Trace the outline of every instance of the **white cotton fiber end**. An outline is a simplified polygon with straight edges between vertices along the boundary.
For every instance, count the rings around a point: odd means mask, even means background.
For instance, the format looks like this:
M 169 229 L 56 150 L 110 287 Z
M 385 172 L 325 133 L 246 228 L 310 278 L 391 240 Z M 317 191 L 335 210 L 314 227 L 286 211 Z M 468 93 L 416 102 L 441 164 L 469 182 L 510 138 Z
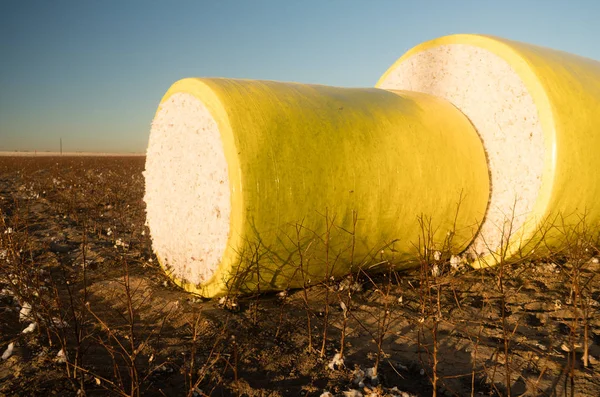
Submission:
M 186 93 L 175 93 L 160 105 L 152 124 L 147 153 L 145 175 L 146 186 L 145 197 L 148 225 L 151 231 L 153 249 L 161 264 L 177 279 L 193 284 L 204 283 L 212 277 L 219 265 L 226 248 L 230 229 L 230 215 L 231 209 L 228 167 L 218 125 L 206 106 L 194 96 Z

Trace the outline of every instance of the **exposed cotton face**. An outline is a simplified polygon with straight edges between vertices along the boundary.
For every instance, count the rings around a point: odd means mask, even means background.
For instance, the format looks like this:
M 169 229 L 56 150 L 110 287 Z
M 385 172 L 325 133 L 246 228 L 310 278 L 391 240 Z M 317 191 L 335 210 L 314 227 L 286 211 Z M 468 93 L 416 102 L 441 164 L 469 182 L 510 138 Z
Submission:
M 230 229 L 230 216 L 231 208 L 228 169 L 218 125 L 204 104 L 192 95 L 185 93 L 174 93 L 159 109 L 153 121 L 148 145 L 145 174 L 146 186 L 145 197 L 148 225 L 151 232 L 153 249 L 162 264 L 180 280 L 193 284 L 201 284 L 210 279 L 217 269 L 226 247 Z

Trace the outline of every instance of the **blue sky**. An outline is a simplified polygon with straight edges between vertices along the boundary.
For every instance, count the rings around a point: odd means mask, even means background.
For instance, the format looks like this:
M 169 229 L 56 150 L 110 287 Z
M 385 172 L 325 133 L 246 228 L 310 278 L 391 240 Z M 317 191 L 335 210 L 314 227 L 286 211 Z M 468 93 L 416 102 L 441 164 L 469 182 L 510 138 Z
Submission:
M 173 82 L 184 77 L 222 77 L 264 79 L 344 86 L 373 86 L 381 74 L 407 50 L 423 41 L 453 33 L 478 33 L 491 34 L 563 50 L 600 60 L 600 1 L 510 0 L 421 0 L 373 1 L 333 0 L 198 0 L 194 1 L 74 0 L 0 0 L 0 150 L 57 150 L 62 136 L 64 150 L 85 151 L 145 152 L 150 124 L 160 98 Z

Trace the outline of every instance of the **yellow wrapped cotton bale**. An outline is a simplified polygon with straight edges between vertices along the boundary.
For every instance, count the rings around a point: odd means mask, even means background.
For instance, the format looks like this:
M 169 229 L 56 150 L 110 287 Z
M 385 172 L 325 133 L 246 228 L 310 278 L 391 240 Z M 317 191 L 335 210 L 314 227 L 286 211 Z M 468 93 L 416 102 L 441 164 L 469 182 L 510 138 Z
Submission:
M 400 89 L 427 93 L 450 101 L 470 119 L 482 139 L 488 159 L 491 179 L 491 196 L 489 209 L 480 232 L 470 250 L 478 258 L 474 266 L 494 265 L 502 258 L 513 261 L 542 248 L 559 249 L 564 245 L 563 231 L 584 219 L 590 225 L 598 225 L 600 221 L 600 95 L 600 62 L 563 52 L 493 37 L 477 35 L 451 35 L 420 44 L 403 55 L 379 80 L 377 87 L 388 89 Z
M 319 282 L 327 277 L 344 275 L 358 267 L 412 266 L 423 240 L 419 217 L 425 220 L 427 247 L 441 246 L 451 239 L 454 252 L 465 249 L 475 235 L 487 207 L 489 184 L 485 155 L 479 139 L 469 120 L 448 102 L 425 94 L 370 89 L 349 89 L 290 83 L 221 79 L 184 79 L 174 84 L 163 97 L 152 124 L 145 169 L 147 217 L 154 251 L 163 267 L 176 283 L 189 291 L 209 297 L 235 292 L 277 290 Z

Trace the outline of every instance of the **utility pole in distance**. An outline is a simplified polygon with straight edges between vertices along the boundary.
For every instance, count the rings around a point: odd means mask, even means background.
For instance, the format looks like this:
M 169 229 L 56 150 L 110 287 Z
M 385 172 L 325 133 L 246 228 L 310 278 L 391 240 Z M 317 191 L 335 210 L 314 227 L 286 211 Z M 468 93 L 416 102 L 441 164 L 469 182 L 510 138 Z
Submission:
M 62 136 L 60 139 L 60 154 L 62 157 Z

